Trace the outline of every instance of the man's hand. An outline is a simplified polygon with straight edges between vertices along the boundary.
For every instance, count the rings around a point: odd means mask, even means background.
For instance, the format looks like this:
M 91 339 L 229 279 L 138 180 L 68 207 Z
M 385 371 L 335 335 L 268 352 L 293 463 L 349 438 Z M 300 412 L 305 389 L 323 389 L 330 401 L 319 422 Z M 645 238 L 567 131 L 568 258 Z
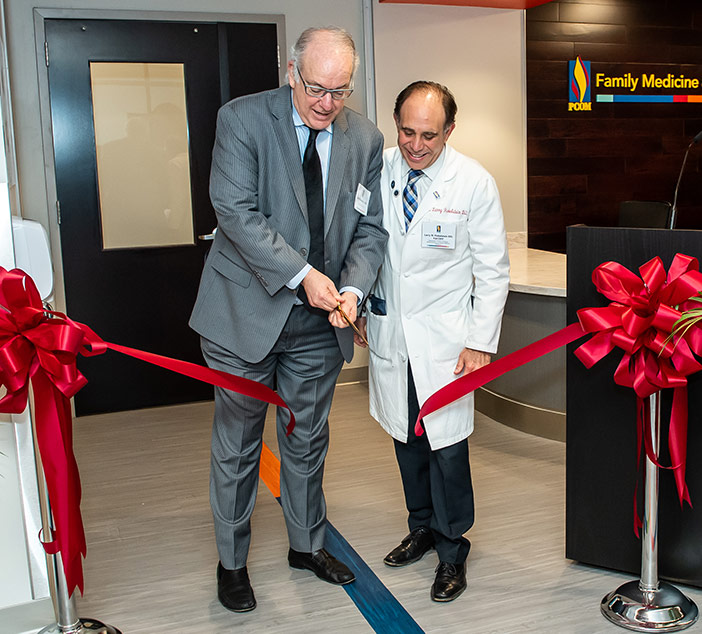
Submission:
M 346 290 L 340 297 L 340 302 L 341 308 L 346 314 L 351 322 L 354 323 L 356 319 L 358 298 L 355 293 Z M 329 320 L 332 325 L 337 328 L 345 328 L 349 326 L 338 310 L 332 310 L 329 317 Z M 334 307 L 336 309 L 336 303 Z
M 367 331 L 367 317 L 358 317 L 355 322 L 355 325 L 362 334 L 366 339 L 368 338 Z M 363 339 L 356 334 L 354 334 L 354 340 L 355 344 L 362 348 L 366 348 L 367 346 Z
M 456 367 L 454 370 L 454 374 L 461 375 L 465 372 L 466 374 L 478 369 L 490 363 L 491 359 L 490 355 L 484 352 L 466 348 L 460 353 Z
M 305 276 L 301 283 L 304 288 L 309 304 L 313 307 L 320 308 L 324 310 L 331 311 L 335 309 L 337 305 L 342 299 L 335 286 L 332 280 L 316 269 L 312 268 Z

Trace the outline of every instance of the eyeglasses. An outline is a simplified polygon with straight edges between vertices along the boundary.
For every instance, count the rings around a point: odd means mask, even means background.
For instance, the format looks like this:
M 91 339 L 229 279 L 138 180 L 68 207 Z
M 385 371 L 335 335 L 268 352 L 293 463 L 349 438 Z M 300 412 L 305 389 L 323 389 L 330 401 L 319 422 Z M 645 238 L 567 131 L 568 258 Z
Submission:
M 354 88 L 340 89 L 327 89 L 319 86 L 307 84 L 298 68 L 298 74 L 302 82 L 305 92 L 307 95 L 316 99 L 321 99 L 325 97 L 327 93 L 331 95 L 332 99 L 336 101 L 340 101 L 349 97 L 353 92 Z

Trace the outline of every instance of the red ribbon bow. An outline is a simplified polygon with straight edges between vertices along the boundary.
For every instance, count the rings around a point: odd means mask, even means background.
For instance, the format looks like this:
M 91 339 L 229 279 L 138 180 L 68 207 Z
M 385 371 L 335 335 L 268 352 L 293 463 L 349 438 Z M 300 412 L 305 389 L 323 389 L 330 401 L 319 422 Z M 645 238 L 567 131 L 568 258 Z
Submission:
M 88 381 L 76 368 L 76 355 L 93 356 L 111 349 L 207 383 L 221 387 L 288 409 L 290 416 L 287 433 L 291 433 L 296 421 L 288 406 L 273 390 L 257 382 L 195 364 L 105 342 L 86 325 L 73 321 L 62 313 L 44 310 L 40 296 L 31 277 L 19 269 L 8 271 L 0 266 L 0 384 L 8 391 L 0 401 L 0 412 L 19 414 L 27 407 L 30 381 L 34 392 L 35 426 L 54 522 L 53 542 L 42 543 L 48 553 L 61 552 L 69 596 L 77 586 L 83 593 L 82 557 L 86 555 L 86 542 L 80 511 L 81 486 L 72 445 L 72 421 L 69 401 Z
M 654 451 L 649 426 L 645 425 L 644 399 L 663 388 L 674 388 L 669 430 L 669 449 L 680 502 L 691 502 L 685 481 L 687 422 L 687 377 L 702 368 L 693 353 L 702 357 L 702 330 L 692 327 L 670 338 L 674 324 L 685 310 L 699 305 L 689 300 L 702 292 L 702 279 L 697 259 L 686 255 L 676 254 L 667 274 L 660 258 L 656 257 L 639 268 L 641 278 L 616 262 L 606 262 L 595 269 L 592 278 L 599 292 L 612 301 L 607 307 L 580 309 L 577 314 L 583 329 L 595 335 L 574 352 L 588 369 L 618 346 L 624 353 L 614 375 L 615 383 L 636 390 L 639 438 L 643 434 L 645 453 L 656 466 L 662 467 Z

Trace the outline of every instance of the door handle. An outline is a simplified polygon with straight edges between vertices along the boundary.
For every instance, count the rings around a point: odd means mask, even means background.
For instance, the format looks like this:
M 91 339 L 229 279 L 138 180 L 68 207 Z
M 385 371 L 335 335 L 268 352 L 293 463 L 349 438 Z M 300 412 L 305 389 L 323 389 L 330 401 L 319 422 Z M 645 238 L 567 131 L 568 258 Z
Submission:
M 215 227 L 211 233 L 207 234 L 198 235 L 198 239 L 201 240 L 206 241 L 210 241 L 214 240 L 217 231 L 217 227 Z

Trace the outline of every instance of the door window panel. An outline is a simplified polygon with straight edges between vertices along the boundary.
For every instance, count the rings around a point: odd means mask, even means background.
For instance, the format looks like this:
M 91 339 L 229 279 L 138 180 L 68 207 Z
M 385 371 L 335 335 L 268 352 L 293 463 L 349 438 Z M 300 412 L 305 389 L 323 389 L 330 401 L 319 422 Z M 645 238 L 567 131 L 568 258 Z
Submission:
M 194 237 L 190 179 L 190 163 L 186 112 L 184 64 L 91 62 L 90 67 L 103 249 L 115 249 L 172 246 L 194 244 Z

